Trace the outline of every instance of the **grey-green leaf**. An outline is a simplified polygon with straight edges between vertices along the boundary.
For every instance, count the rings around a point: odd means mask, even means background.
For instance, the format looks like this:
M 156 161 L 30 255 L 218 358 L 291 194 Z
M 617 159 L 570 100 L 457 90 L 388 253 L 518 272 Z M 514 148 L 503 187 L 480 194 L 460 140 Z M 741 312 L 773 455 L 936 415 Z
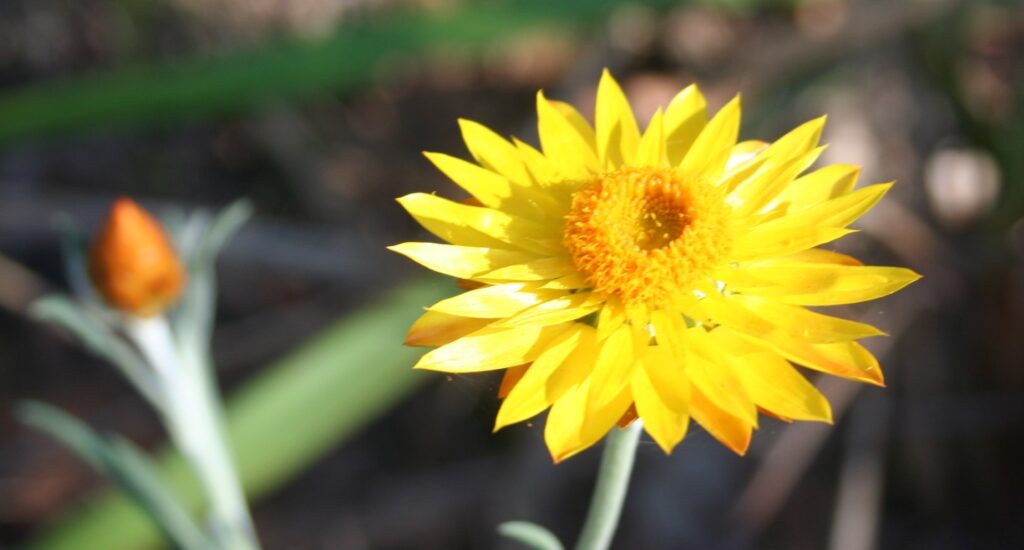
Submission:
M 158 410 L 162 409 L 163 400 L 151 370 L 137 353 L 121 339 L 104 323 L 89 313 L 80 305 L 66 295 L 54 294 L 42 298 L 33 303 L 30 309 L 31 315 L 36 319 L 58 325 L 70 332 L 85 347 L 91 352 L 111 362 Z
M 369 306 L 349 314 L 265 369 L 230 395 L 226 410 L 226 427 L 242 481 L 250 498 L 256 499 L 286 482 L 331 449 L 368 425 L 431 376 L 410 368 L 423 351 L 399 345 L 409 326 L 424 307 L 453 292 L 451 283 L 433 276 L 406 284 Z M 137 509 L 119 495 L 105 493 L 65 518 L 25 547 L 42 550 L 77 550 L 81 548 L 128 549 L 152 547 L 157 534 Z M 185 460 L 170 448 L 158 462 L 162 479 L 179 494 L 191 509 L 199 509 L 203 495 Z
M 162 483 L 149 459 L 130 442 L 117 436 L 101 436 L 79 420 L 54 407 L 38 402 L 25 402 L 18 407 L 18 415 L 23 422 L 54 437 L 100 473 L 104 475 L 135 500 L 150 516 L 167 538 L 176 546 L 185 550 L 205 550 L 211 547 L 202 533 L 177 499 Z
M 213 221 L 201 230 L 201 234 L 190 250 L 183 251 L 189 272 L 189 280 L 180 305 L 174 313 L 172 317 L 179 342 L 191 351 L 205 354 L 209 346 L 215 309 L 216 291 L 214 279 L 216 258 L 223 246 L 252 215 L 253 208 L 248 200 L 238 200 L 220 212 Z

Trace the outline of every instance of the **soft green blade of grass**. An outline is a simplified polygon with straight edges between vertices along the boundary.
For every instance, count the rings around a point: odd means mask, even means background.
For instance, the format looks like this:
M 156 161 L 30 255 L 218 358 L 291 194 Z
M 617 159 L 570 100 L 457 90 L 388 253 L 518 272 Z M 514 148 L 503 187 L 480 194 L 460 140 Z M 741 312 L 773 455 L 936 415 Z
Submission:
M 430 376 L 410 370 L 421 350 L 401 346 L 407 328 L 424 307 L 453 291 L 434 277 L 410 283 L 391 293 L 375 305 L 339 321 L 266 370 L 232 395 L 227 408 L 227 426 L 241 477 L 250 497 L 255 499 L 284 483 L 339 443 L 373 421 Z M 124 496 L 110 491 L 89 502 L 31 543 L 29 548 L 78 550 L 85 548 L 101 548 L 109 550 L 146 548 L 158 544 L 161 536 L 153 523 Z M 166 451 L 159 461 L 161 477 L 194 509 L 201 504 L 201 492 L 181 456 Z
M 414 11 L 343 25 L 333 34 L 318 40 L 280 41 L 255 50 L 182 61 L 173 64 L 127 68 L 57 82 L 43 83 L 0 95 L 0 144 L 23 138 L 50 135 L 88 128 L 126 126 L 201 118 L 242 109 L 273 100 L 304 98 L 329 92 L 347 92 L 371 81 L 382 61 L 440 51 L 479 52 L 503 38 L 526 29 L 545 25 L 556 28 L 561 34 L 574 32 L 600 21 L 618 4 L 619 0 L 506 0 L 490 2 L 476 2 L 448 10 Z M 672 4 L 667 0 L 646 0 L 646 4 Z

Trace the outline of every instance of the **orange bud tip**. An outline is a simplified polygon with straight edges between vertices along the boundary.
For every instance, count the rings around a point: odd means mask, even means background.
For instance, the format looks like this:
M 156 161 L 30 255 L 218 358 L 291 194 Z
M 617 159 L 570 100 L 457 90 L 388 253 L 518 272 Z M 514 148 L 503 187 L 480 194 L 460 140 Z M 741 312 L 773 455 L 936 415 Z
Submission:
M 162 226 L 140 206 L 129 198 L 120 198 L 115 201 L 89 250 L 88 262 L 89 274 L 96 291 L 114 308 L 135 316 L 146 317 L 158 315 L 174 304 L 181 294 L 186 278 L 185 272 Z

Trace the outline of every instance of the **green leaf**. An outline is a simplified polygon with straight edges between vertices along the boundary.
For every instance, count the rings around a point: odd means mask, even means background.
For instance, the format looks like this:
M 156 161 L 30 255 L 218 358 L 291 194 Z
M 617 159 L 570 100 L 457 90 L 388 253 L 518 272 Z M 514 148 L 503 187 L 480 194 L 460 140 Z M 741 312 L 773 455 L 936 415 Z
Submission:
M 256 498 L 281 486 L 332 448 L 365 427 L 432 375 L 410 369 L 422 351 L 400 345 L 407 330 L 422 308 L 453 292 L 451 284 L 432 277 L 404 285 L 375 304 L 334 323 L 239 389 L 228 400 L 225 423 L 239 472 L 250 498 Z M 82 548 L 135 549 L 153 546 L 159 535 L 131 503 L 117 494 L 105 494 L 83 507 L 30 544 L 29 548 L 78 550 Z M 174 452 L 164 452 L 159 461 L 161 477 L 193 510 L 202 503 L 202 494 L 185 462 Z
M 174 496 L 163 484 L 149 460 L 131 442 L 116 436 L 102 437 L 80 421 L 54 407 L 38 402 L 25 402 L 18 407 L 18 415 L 23 422 L 54 437 L 133 498 L 136 503 L 147 512 L 169 541 L 186 550 L 208 550 L 210 545 L 192 519 Z
M 563 546 L 556 536 L 544 527 L 534 523 L 523 521 L 513 521 L 503 523 L 498 526 L 498 532 L 502 535 L 508 538 L 519 541 L 530 548 L 537 550 L 563 550 Z

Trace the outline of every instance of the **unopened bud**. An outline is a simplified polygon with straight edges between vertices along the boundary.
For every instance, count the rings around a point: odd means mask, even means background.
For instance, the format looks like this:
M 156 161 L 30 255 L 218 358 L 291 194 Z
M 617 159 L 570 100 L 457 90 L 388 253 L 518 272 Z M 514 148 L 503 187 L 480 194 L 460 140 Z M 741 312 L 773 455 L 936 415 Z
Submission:
M 126 198 L 120 198 L 114 203 L 89 252 L 89 274 L 96 289 L 111 306 L 127 313 L 139 316 L 152 316 L 160 314 L 179 297 L 185 280 L 185 273 L 167 236 L 160 224 L 135 202 Z

